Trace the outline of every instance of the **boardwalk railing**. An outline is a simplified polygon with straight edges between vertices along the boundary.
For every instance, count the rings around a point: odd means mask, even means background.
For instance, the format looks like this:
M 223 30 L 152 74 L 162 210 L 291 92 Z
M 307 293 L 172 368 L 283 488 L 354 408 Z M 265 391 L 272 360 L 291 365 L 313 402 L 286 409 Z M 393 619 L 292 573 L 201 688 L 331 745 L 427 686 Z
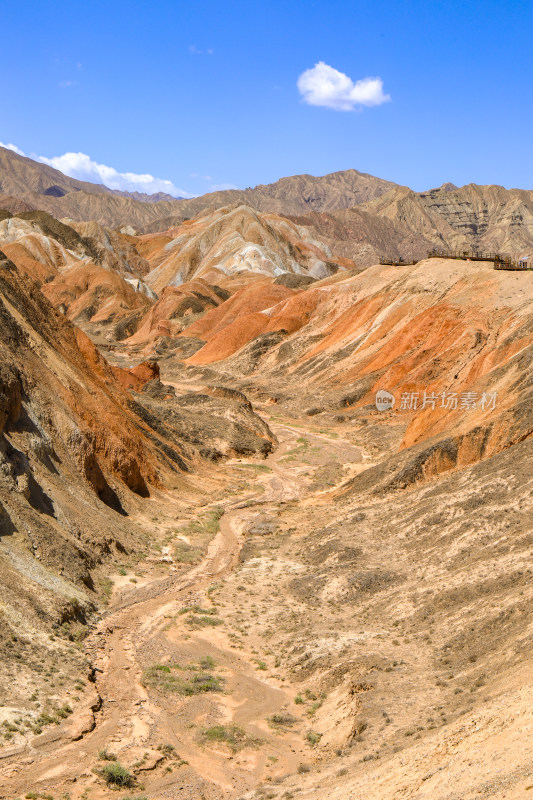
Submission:
M 520 260 L 513 260 L 512 257 L 492 252 L 486 253 L 475 251 L 446 251 L 434 249 L 428 253 L 427 258 L 435 258 L 492 262 L 495 269 L 502 270 L 533 270 L 533 262 L 528 257 Z M 411 261 L 406 261 L 401 258 L 398 260 L 392 260 L 380 259 L 380 265 L 398 266 L 413 265 L 419 262 L 415 260 Z
M 494 262 L 494 269 L 513 270 L 533 270 L 533 264 L 530 259 L 526 259 L 517 261 L 514 261 L 509 258 L 505 258 Z
M 515 260 L 510 256 L 503 255 L 499 253 L 484 253 L 476 251 L 456 251 L 450 252 L 434 250 L 428 253 L 428 258 L 441 258 L 492 262 L 495 269 L 506 270 L 526 270 L 533 269 L 533 265 L 528 258 L 520 260 Z

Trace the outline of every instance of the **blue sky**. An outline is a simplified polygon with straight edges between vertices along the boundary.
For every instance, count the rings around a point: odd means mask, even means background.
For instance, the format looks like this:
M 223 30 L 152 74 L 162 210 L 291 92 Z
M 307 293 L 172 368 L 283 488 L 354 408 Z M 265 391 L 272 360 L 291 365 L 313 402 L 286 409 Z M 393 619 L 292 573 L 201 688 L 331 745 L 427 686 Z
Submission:
M 192 2 L 154 0 L 150 2 L 46 0 L 0 4 L 3 59 L 1 142 L 12 143 L 24 153 L 54 159 L 70 152 L 87 156 L 52 162 L 91 180 L 106 179 L 117 185 L 162 188 L 169 184 L 121 178 L 122 173 L 145 174 L 172 182 L 173 187 L 194 195 L 225 186 L 245 187 L 274 181 L 283 176 L 302 173 L 321 174 L 352 167 L 421 190 L 449 182 L 499 183 L 508 187 L 533 188 L 533 59 L 530 48 L 533 19 L 532 0 L 483 0 L 337 2 L 197 0 Z M 382 84 L 357 83 L 368 78 L 381 78 Z M 112 168 L 110 173 L 92 163 Z

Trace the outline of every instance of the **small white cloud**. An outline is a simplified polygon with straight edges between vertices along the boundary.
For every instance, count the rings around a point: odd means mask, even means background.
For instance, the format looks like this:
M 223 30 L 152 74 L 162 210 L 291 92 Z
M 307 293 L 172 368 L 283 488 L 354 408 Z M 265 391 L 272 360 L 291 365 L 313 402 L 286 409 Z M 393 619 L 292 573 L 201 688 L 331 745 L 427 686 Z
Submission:
M 378 77 L 367 77 L 354 82 L 349 76 L 320 61 L 314 67 L 303 72 L 297 80 L 297 87 L 305 103 L 311 105 L 325 107 L 340 111 L 352 111 L 364 106 L 368 107 L 377 106 L 390 100 L 390 96 L 383 93 L 383 80 Z
M 130 172 L 120 173 L 115 169 L 106 165 L 97 163 L 84 153 L 69 152 L 57 157 L 49 158 L 38 156 L 38 160 L 51 166 L 71 177 L 81 180 L 102 184 L 112 189 L 143 192 L 149 194 L 160 192 L 164 192 L 177 197 L 189 197 L 188 193 L 177 187 L 169 180 L 157 178 L 149 174 L 138 174 Z
M 25 153 L 19 148 L 15 145 L 11 143 L 6 144 L 1 142 L 0 143 L 0 147 L 11 150 L 21 156 L 25 156 Z
M 211 55 L 214 53 L 214 49 L 209 48 L 205 50 L 199 49 L 196 45 L 192 44 L 193 45 L 189 45 L 188 49 L 191 54 L 198 55 L 206 54 Z
M 65 81 L 60 81 L 58 85 L 61 88 L 68 88 L 72 87 L 77 86 L 79 82 L 78 81 L 64 80 Z

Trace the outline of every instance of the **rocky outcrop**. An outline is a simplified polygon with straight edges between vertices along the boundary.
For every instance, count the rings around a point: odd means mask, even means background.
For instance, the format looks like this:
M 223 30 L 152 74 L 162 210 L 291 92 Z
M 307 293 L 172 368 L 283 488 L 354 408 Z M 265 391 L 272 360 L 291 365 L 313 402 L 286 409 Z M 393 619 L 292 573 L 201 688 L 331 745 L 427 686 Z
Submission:
M 139 364 L 135 367 L 130 369 L 125 369 L 118 367 L 112 367 L 114 374 L 120 383 L 125 387 L 133 390 L 137 392 L 141 391 L 146 384 L 152 381 L 159 379 L 160 374 L 160 370 L 158 362 L 153 360 L 149 360 Z
M 519 189 L 507 190 L 500 186 L 481 186 L 470 184 L 459 189 L 441 187 L 425 193 L 416 193 L 406 188 L 397 187 L 386 194 L 363 205 L 361 211 L 385 219 L 404 232 L 419 236 L 439 247 L 451 250 L 476 249 L 487 252 L 501 252 L 518 256 L 528 254 L 533 248 L 533 192 Z

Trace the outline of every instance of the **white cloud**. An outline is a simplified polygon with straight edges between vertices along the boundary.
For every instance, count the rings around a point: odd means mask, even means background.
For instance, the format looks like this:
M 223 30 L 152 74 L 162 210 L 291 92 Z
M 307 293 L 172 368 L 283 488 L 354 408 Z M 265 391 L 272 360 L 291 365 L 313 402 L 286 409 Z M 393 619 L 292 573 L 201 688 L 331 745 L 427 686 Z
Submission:
M 21 156 L 25 156 L 25 153 L 19 148 L 15 145 L 11 143 L 7 144 L 0 142 L 0 147 L 11 150 Z
M 61 88 L 68 88 L 73 87 L 78 85 L 78 81 L 66 80 L 64 80 L 59 82 L 58 86 Z
M 192 44 L 193 45 L 189 45 L 188 49 L 191 54 L 195 55 L 199 55 L 206 54 L 210 55 L 214 54 L 214 50 L 211 48 L 209 48 L 205 50 L 199 49 L 196 45 Z
M 49 158 L 31 153 L 29 157 L 53 167 L 68 176 L 81 180 L 104 185 L 111 189 L 143 192 L 149 194 L 160 192 L 164 192 L 176 197 L 194 197 L 191 194 L 174 185 L 170 180 L 157 178 L 149 174 L 138 174 L 130 172 L 120 173 L 113 168 L 96 162 L 86 154 L 69 152 L 57 157 Z M 0 142 L 0 146 L 13 151 L 22 156 L 27 156 L 22 150 L 12 143 L 6 144 Z M 211 180 L 211 176 L 201 176 L 206 180 Z M 236 188 L 231 185 L 223 188 Z
M 367 77 L 354 82 L 349 76 L 320 61 L 314 67 L 303 72 L 297 80 L 297 87 L 305 103 L 316 106 L 321 106 L 340 111 L 352 111 L 364 106 L 370 107 L 379 105 L 390 100 L 390 96 L 383 93 L 383 80 L 378 77 Z
M 121 173 L 112 167 L 98 163 L 83 153 L 68 152 L 60 156 L 49 158 L 37 155 L 38 160 L 55 168 L 67 175 L 77 179 L 105 185 L 109 188 L 128 191 L 137 191 L 149 194 L 160 192 L 164 192 L 177 197 L 189 197 L 188 193 L 174 185 L 170 180 L 157 178 L 149 174 L 138 174 L 130 172 Z

